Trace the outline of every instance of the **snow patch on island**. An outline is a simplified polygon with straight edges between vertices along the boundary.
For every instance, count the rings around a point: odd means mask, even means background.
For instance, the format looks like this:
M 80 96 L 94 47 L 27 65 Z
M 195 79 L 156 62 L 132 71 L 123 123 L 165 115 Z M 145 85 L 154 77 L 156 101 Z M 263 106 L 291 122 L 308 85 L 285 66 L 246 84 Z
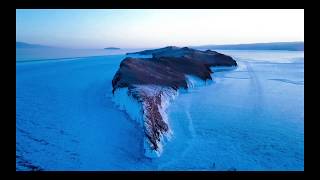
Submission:
M 185 75 L 186 80 L 188 88 L 188 89 L 190 88 L 194 88 L 201 87 L 212 84 L 213 82 L 213 81 L 209 79 L 205 80 L 202 79 L 196 76 L 192 75 Z
M 120 110 L 124 110 L 129 116 L 132 120 L 136 121 L 140 126 L 143 126 L 143 114 L 142 107 L 141 103 L 140 103 L 129 94 L 128 88 L 120 88 L 116 90 L 112 98 L 111 99 Z
M 124 110 L 128 114 L 130 118 L 139 123 L 139 125 L 143 127 L 146 135 L 144 139 L 144 143 L 145 156 L 152 158 L 158 157 L 161 155 L 163 148 L 163 144 L 170 139 L 172 135 L 172 131 L 170 128 L 167 114 L 166 110 L 170 103 L 170 101 L 174 99 L 177 94 L 175 90 L 169 87 L 163 87 L 155 85 L 134 85 L 133 87 L 127 88 L 120 88 L 115 91 L 112 100 L 117 105 L 120 110 Z

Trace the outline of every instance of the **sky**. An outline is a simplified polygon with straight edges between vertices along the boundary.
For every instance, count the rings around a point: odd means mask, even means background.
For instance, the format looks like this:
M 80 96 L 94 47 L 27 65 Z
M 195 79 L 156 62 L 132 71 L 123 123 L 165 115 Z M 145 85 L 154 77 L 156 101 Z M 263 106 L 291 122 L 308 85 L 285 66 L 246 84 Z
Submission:
M 102 48 L 106 47 L 133 48 L 139 48 L 160 47 L 172 45 L 175 46 L 190 46 L 216 44 L 236 44 L 245 43 L 278 42 L 304 41 L 304 9 L 287 10 L 275 9 L 246 10 L 210 9 L 202 10 L 191 9 L 187 10 L 161 9 L 151 10 L 141 9 L 129 10 L 127 9 L 91 10 L 61 9 L 58 10 L 52 9 L 43 10 L 39 9 L 16 9 L 16 41 L 61 47 L 72 48 Z

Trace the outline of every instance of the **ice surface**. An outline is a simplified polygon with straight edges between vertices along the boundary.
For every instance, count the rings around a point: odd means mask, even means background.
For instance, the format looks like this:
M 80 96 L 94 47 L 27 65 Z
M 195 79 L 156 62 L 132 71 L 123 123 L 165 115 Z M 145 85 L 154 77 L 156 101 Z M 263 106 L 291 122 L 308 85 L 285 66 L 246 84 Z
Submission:
M 304 75 L 304 68 L 303 63 L 288 63 L 286 56 L 285 62 L 277 63 L 281 60 L 282 56 L 275 62 L 267 58 L 253 61 L 255 56 L 247 52 L 251 61 L 246 61 L 245 57 L 237 61 L 239 65 L 236 70 L 226 71 L 216 71 L 213 75 L 213 84 L 204 88 L 199 88 L 188 93 L 179 95 L 171 105 L 168 113 L 172 128 L 176 134 L 162 155 L 161 165 L 160 169 L 167 170 L 227 170 L 231 169 L 242 170 L 304 170 L 304 91 L 303 87 Z M 291 82 L 299 82 L 299 84 L 285 83 L 273 79 L 285 79 Z M 301 51 L 297 58 L 303 58 Z M 238 52 L 233 52 L 234 58 Z M 265 56 L 273 56 L 271 53 Z M 169 159 L 174 156 L 174 160 Z
M 234 69 L 214 69 L 213 80 L 205 86 L 195 79 L 189 79 L 195 86 L 187 91 L 179 90 L 178 94 L 166 109 L 166 113 L 172 132 L 171 141 L 165 141 L 162 153 L 159 158 L 151 159 L 144 156 L 144 136 L 140 124 L 130 119 L 140 114 L 131 115 L 118 108 L 113 101 L 111 81 L 125 55 L 112 55 L 48 61 L 16 63 L 16 170 L 23 170 L 207 170 L 304 170 L 304 52 L 274 51 L 229 51 L 220 51 L 236 59 L 239 66 Z M 123 90 L 122 97 L 118 96 L 118 102 L 130 100 Z
M 16 61 L 21 61 L 19 62 L 26 61 L 51 60 L 56 59 L 57 59 L 61 60 L 73 58 L 90 57 L 96 56 L 115 55 L 121 55 L 130 52 L 134 52 L 142 49 L 121 49 L 117 50 L 95 49 L 81 49 L 55 48 L 49 47 L 51 48 L 16 48 Z M 136 55 L 129 55 L 127 56 L 132 56 L 134 57 Z

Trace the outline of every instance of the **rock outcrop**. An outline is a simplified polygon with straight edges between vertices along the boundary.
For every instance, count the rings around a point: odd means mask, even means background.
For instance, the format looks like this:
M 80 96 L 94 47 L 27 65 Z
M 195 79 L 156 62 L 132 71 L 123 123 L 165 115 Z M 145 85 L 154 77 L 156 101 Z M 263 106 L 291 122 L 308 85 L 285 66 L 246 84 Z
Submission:
M 149 148 L 149 151 L 155 151 L 158 156 L 161 150 L 161 138 L 170 130 L 167 121 L 164 117 L 164 112 L 166 107 L 164 107 L 164 101 L 167 102 L 169 97 L 180 88 L 188 89 L 188 82 L 187 75 L 192 75 L 199 78 L 204 81 L 213 79 L 211 77 L 212 71 L 209 67 L 214 66 L 235 66 L 238 64 L 231 57 L 214 51 L 201 51 L 184 47 L 186 48 L 180 48 L 172 46 L 164 48 L 139 52 L 131 54 L 152 55 L 152 58 L 132 58 L 128 57 L 123 60 L 120 64 L 119 70 L 116 73 L 112 81 L 113 91 L 112 89 L 113 95 L 120 88 L 128 88 L 128 96 L 130 96 L 141 104 L 141 115 L 143 118 L 143 125 Z

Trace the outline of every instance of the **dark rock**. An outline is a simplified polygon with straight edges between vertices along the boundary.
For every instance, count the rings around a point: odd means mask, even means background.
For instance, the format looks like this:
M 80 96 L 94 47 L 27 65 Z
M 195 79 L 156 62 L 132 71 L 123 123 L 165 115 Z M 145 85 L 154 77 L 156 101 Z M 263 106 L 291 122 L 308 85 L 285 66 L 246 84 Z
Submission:
M 227 170 L 229 171 L 237 171 L 237 169 L 233 167 L 232 167 Z
M 216 164 L 214 163 L 213 163 L 211 168 L 214 169 L 216 168 Z
M 177 89 L 180 87 L 187 88 L 187 82 L 185 76 L 187 74 L 191 74 L 199 77 L 204 80 L 211 79 L 211 75 L 212 71 L 210 70 L 209 65 L 183 57 L 176 58 L 170 57 L 161 57 L 159 58 L 125 58 L 120 65 L 120 69 L 116 73 L 112 81 L 113 88 L 113 92 L 118 88 L 129 87 L 134 84 L 143 85 L 150 84 L 164 86 L 172 87 L 173 89 Z
M 237 64 L 235 60 L 234 60 L 229 56 L 213 51 L 210 50 L 204 51 L 197 50 L 186 47 L 178 49 L 175 49 L 171 48 L 170 50 L 153 53 L 154 58 L 165 57 L 182 57 L 193 60 L 202 62 L 203 63 L 210 66 L 236 66 Z
M 168 127 L 167 123 L 164 122 L 161 115 L 159 107 L 161 107 L 161 98 L 163 91 L 159 91 L 153 95 L 150 96 L 142 91 L 138 92 L 140 93 L 134 95 L 134 97 L 143 102 L 144 106 L 144 113 L 147 120 L 146 122 L 145 122 L 148 127 L 149 128 L 145 128 L 145 134 L 150 142 L 151 146 L 152 149 L 157 150 L 158 150 L 158 142 L 160 142 L 160 135 L 168 131 Z

